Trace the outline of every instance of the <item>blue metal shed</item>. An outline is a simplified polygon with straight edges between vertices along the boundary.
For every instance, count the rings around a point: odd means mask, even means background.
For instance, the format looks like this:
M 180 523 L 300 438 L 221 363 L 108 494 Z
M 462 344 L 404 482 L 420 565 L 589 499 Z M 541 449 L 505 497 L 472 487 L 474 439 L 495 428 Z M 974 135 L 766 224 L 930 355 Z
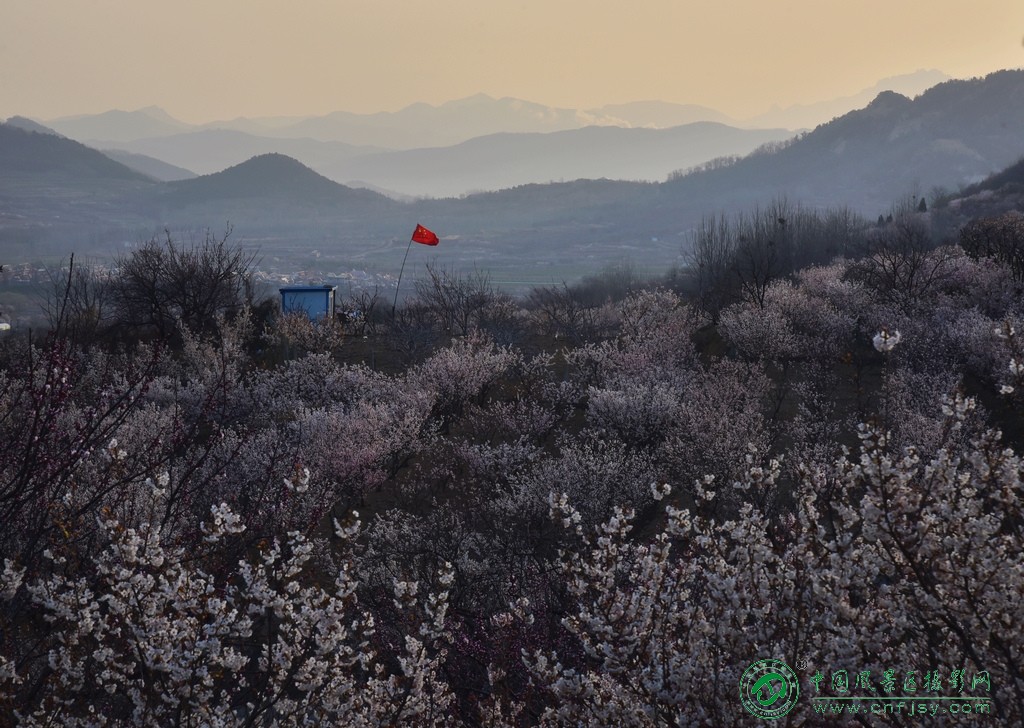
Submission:
M 280 288 L 282 312 L 286 313 L 297 312 L 304 312 L 312 320 L 324 318 L 333 318 L 335 311 L 336 286 L 322 285 L 324 286 L 293 286 Z

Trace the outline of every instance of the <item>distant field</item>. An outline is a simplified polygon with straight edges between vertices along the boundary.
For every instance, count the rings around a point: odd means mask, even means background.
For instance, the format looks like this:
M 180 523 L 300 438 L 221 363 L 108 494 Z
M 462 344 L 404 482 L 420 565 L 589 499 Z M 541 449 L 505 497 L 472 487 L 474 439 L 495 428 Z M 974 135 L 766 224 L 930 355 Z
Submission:
M 9 282 L 0 282 L 0 320 L 7 321 L 18 326 L 35 325 L 42 322 L 42 303 L 45 296 L 44 288 L 37 284 L 7 281 Z
M 524 293 L 535 287 L 542 286 L 558 286 L 564 282 L 570 284 L 580 281 L 584 276 L 578 267 L 564 265 L 560 266 L 553 265 L 536 273 L 518 272 L 513 270 L 496 272 L 491 275 L 491 280 L 498 289 L 513 293 Z M 656 266 L 642 266 L 636 265 L 635 261 L 631 261 L 633 273 L 642 278 L 656 278 L 662 276 L 666 271 L 666 267 Z M 601 269 L 589 271 L 585 275 L 600 274 Z

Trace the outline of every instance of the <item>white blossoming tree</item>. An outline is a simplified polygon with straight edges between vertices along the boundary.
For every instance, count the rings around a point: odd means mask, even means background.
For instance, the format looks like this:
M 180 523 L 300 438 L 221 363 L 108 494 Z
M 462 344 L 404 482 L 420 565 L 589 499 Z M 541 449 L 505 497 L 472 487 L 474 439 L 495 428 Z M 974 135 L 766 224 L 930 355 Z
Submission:
M 1024 359 L 1019 333 L 1024 307 L 1016 275 L 996 258 L 913 249 L 912 290 L 905 290 L 904 256 L 831 263 L 763 282 L 756 297 L 717 306 L 713 323 L 673 292 L 634 291 L 618 302 L 536 301 L 531 315 L 509 302 L 465 320 L 465 337 L 417 354 L 398 372 L 338 361 L 348 342 L 325 326 L 280 360 L 242 314 L 199 335 L 180 330 L 175 350 L 156 342 L 117 352 L 78 347 L 65 337 L 0 341 L 0 725 L 566 725 L 757 725 L 740 703 L 740 677 L 753 661 L 772 657 L 793 667 L 801 696 L 779 725 L 819 725 L 820 707 L 850 688 L 835 673 L 877 690 L 899 670 L 901 689 L 980 699 L 1005 726 L 1024 722 L 1024 514 L 1021 507 Z M 497 339 L 479 330 L 488 318 L 515 322 L 515 335 Z M 864 725 L 865 718 L 846 711 L 828 724 Z M 975 724 L 950 713 L 943 724 Z

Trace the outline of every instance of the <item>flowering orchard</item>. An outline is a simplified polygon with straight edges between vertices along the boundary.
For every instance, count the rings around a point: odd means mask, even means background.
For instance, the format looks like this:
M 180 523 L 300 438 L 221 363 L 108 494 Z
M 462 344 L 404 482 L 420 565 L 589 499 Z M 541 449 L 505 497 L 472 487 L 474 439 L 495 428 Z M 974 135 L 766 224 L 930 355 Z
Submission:
M 499 301 L 521 345 L 506 344 L 470 315 L 465 336 L 452 338 L 422 301 L 421 320 L 438 344 L 392 372 L 340 361 L 347 339 L 286 320 L 264 331 L 242 314 L 204 332 L 179 331 L 174 347 L 142 342 L 127 350 L 77 342 L 58 328 L 47 340 L 6 338 L 0 359 L 0 724 L 63 726 L 142 725 L 495 725 L 763 725 L 741 703 L 740 680 L 752 662 L 770 658 L 792 666 L 801 691 L 780 725 L 814 724 L 825 699 L 850 699 L 851 685 L 828 676 L 849 674 L 880 697 L 897 672 L 911 699 L 954 693 L 1004 725 L 1024 723 L 1024 523 L 1020 446 L 1024 436 L 1024 295 L 1009 263 L 951 247 L 921 255 L 928 282 L 903 293 L 844 259 L 801 271 L 720 306 L 713 320 L 675 293 L 651 289 L 586 309 L 565 291 L 519 310 Z M 550 334 L 563 319 L 602 322 L 560 339 Z M 984 716 L 947 714 L 942 724 L 977 724 Z M 848 711 L 828 718 L 831 725 L 863 724 Z M 911 717 L 889 713 L 892 724 L 911 724 Z

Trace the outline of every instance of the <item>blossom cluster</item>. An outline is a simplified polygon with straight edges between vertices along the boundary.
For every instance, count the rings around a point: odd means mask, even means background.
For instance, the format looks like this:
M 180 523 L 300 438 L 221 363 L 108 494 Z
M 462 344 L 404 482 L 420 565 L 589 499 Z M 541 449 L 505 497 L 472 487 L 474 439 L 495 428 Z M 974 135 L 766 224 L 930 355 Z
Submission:
M 142 343 L 129 352 L 77 347 L 67 339 L 6 342 L 0 360 L 0 722 L 33 725 L 745 725 L 736 691 L 744 667 L 767 656 L 802 666 L 801 680 L 854 665 L 873 676 L 926 665 L 937 674 L 989 674 L 994 710 L 1003 724 L 1021 723 L 1024 703 L 1024 550 L 1020 407 L 1024 361 L 1018 332 L 1024 305 L 1000 265 L 949 249 L 921 260 L 937 273 L 905 296 L 841 259 L 765 285 L 758 298 L 725 304 L 713 319 L 670 290 L 644 290 L 588 307 L 570 297 L 540 297 L 531 312 L 504 312 L 519 327 L 540 321 L 533 349 L 494 335 L 506 299 L 488 309 L 492 328 L 474 327 L 387 371 L 341 361 L 342 334 L 289 321 L 261 336 L 245 318 L 219 322 L 215 335 L 182 332 L 179 351 Z M 794 725 L 815 721 L 805 701 L 794 708 Z

